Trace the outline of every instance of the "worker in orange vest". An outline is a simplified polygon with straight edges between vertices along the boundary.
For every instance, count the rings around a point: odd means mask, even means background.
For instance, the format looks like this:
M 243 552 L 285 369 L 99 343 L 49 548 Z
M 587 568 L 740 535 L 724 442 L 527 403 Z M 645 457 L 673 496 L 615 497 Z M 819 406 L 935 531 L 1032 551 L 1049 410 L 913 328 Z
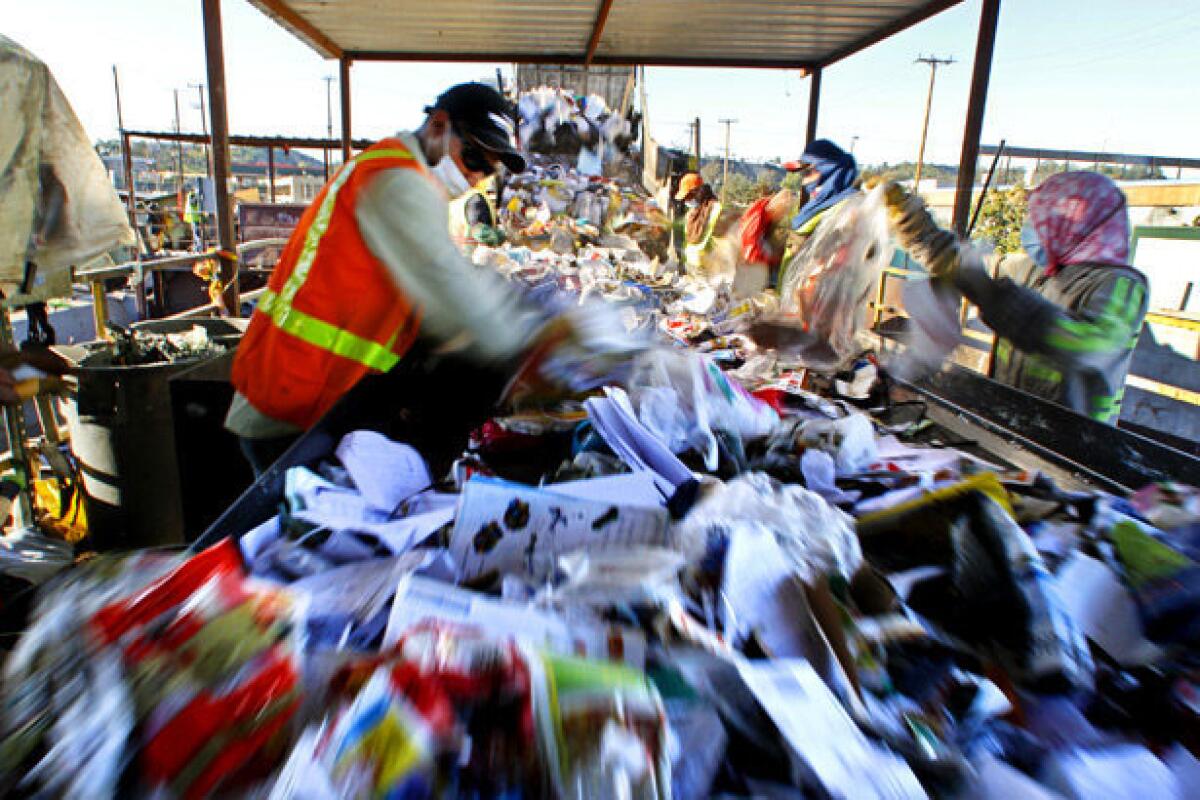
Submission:
M 448 234 L 448 201 L 461 196 L 502 166 L 513 172 L 523 172 L 526 163 L 515 146 L 511 105 L 496 91 L 481 83 L 454 85 L 435 101 L 419 130 L 380 141 L 343 165 L 310 205 L 284 249 L 242 341 L 233 366 L 232 380 L 237 392 L 226 419 L 226 427 L 240 438 L 243 452 L 259 474 L 366 375 L 391 371 L 418 339 L 445 344 L 477 365 L 511 364 L 537 336 L 543 318 L 495 273 L 478 269 L 462 256 Z

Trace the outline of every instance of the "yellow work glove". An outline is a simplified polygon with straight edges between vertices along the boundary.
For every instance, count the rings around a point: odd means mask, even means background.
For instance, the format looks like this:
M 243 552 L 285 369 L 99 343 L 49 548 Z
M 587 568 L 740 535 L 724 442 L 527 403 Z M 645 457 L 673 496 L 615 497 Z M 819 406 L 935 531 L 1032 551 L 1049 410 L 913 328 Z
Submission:
M 953 278 L 961 263 L 960 243 L 956 235 L 939 227 L 927 210 L 925 203 L 919 196 L 909 193 L 899 184 L 889 181 L 884 188 L 884 197 L 889 213 L 889 222 L 901 244 L 911 257 L 925 266 L 933 277 Z

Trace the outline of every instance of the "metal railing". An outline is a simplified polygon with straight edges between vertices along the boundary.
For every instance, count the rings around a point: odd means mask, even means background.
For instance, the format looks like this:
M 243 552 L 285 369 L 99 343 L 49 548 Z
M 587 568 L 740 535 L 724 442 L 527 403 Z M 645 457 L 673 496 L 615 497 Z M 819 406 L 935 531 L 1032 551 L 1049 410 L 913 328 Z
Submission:
M 168 272 L 192 272 L 197 264 L 218 260 L 214 250 L 202 253 L 193 253 L 146 260 L 134 261 L 75 272 L 74 279 L 75 284 L 89 284 L 93 301 L 93 315 L 97 336 L 107 338 L 108 307 L 104 286 L 105 281 L 117 278 L 133 278 L 138 300 L 138 315 L 144 318 L 148 315 L 144 292 L 144 280 L 147 273 Z M 249 241 L 238 245 L 237 251 L 239 262 L 243 261 L 247 253 L 270 247 L 283 247 L 288 239 L 273 238 Z M 214 303 L 209 303 L 166 317 L 171 319 L 202 317 L 218 314 L 220 308 Z M 262 293 L 261 289 L 240 295 L 239 301 L 257 299 Z

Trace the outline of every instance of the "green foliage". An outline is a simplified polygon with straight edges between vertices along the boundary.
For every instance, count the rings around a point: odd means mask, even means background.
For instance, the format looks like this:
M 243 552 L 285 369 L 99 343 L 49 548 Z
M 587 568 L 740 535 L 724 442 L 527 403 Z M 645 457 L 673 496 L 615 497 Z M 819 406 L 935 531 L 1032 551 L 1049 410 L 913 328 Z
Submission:
M 1127 166 L 1112 164 L 1104 164 L 1098 165 L 1087 163 L 1071 163 L 1071 170 L 1082 170 L 1098 172 L 1115 180 L 1165 180 L 1166 176 L 1160 168 L 1139 165 Z M 1034 175 L 1035 184 L 1039 183 L 1054 174 L 1066 171 L 1068 166 L 1067 162 L 1043 161 L 1038 165 Z
M 714 161 L 704 164 L 700 170 L 700 174 L 704 181 L 715 188 L 720 182 L 722 174 L 722 166 L 720 162 Z
M 779 171 L 764 167 L 757 170 L 756 184 L 766 192 L 773 192 L 779 189 L 782 175 Z
M 990 190 L 984 199 L 974 236 L 992 242 L 1000 255 L 1020 251 L 1020 231 L 1027 213 L 1027 193 L 1023 186 L 1014 186 L 1004 190 Z
M 748 205 L 761 196 L 757 184 L 744 175 L 731 173 L 725 193 L 725 199 L 726 203 L 741 205 Z
M 801 173 L 793 172 L 786 175 L 782 182 L 781 187 L 789 190 L 798 195 L 802 192 L 803 184 Z
M 864 180 L 873 177 L 879 177 L 885 180 L 902 181 L 915 178 L 916 162 L 904 162 L 894 165 L 885 163 L 861 168 L 861 175 Z M 922 180 L 936 178 L 940 184 L 945 183 L 953 183 L 957 177 L 957 168 L 949 166 L 925 163 L 922 167 Z

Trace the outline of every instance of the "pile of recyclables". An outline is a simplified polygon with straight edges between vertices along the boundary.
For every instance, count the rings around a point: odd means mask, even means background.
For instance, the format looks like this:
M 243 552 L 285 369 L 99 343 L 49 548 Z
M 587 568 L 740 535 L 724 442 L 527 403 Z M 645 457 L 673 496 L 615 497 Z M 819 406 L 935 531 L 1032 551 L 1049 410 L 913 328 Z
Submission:
M 618 111 L 610 110 L 604 99 L 597 95 L 575 96 L 559 88 L 541 87 L 522 93 L 518 101 L 519 133 L 522 144 L 530 153 L 576 158 L 579 168 L 588 174 L 599 175 L 605 164 L 610 164 L 629 152 L 637 137 L 637 126 Z
M 546 359 L 531 372 L 587 373 L 582 399 L 507 411 L 475 430 L 449 474 L 432 474 L 423 454 L 370 428 L 351 432 L 322 460 L 288 470 L 276 517 L 191 553 L 146 552 L 96 557 L 42 583 L 26 626 L 4 663 L 0 779 L 13 794 L 59 797 L 468 798 L 1186 798 L 1200 788 L 1200 492 L 1164 482 L 1122 498 L 1019 471 L 930 425 L 919 403 L 892 404 L 869 357 L 827 381 L 756 347 L 743 334 L 745 320 L 771 309 L 663 268 L 628 242 L 573 243 L 570 248 L 480 247 L 473 256 L 549 304 L 601 308 L 616 357 L 603 367 Z

